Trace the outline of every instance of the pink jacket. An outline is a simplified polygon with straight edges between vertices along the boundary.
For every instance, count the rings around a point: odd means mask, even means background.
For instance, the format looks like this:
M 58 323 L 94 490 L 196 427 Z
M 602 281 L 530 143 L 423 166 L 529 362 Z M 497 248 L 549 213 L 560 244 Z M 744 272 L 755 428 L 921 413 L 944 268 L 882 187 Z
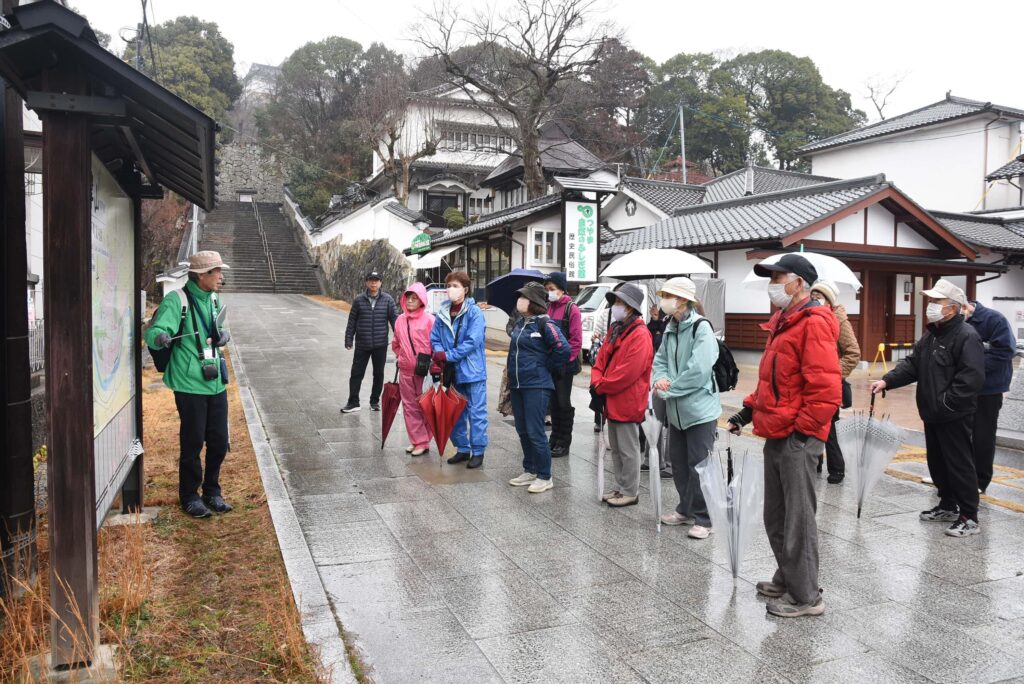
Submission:
M 569 363 L 574 362 L 581 352 L 583 337 L 581 315 L 578 307 L 572 302 L 572 298 L 564 294 L 560 301 L 548 304 L 548 315 L 555 324 L 559 326 L 565 335 L 570 347 Z M 563 329 L 561 321 L 566 314 L 566 307 L 572 306 L 567 316 L 568 330 Z
M 397 319 L 394 326 L 394 336 L 392 342 L 392 349 L 396 354 L 399 371 L 410 372 L 415 368 L 417 353 L 431 353 L 430 333 L 434 322 L 434 316 L 426 310 L 427 295 L 425 287 L 421 283 L 415 282 L 405 291 L 400 299 L 400 304 L 403 312 Z M 411 292 L 421 300 L 422 306 L 414 312 L 410 313 L 406 308 L 405 296 Z

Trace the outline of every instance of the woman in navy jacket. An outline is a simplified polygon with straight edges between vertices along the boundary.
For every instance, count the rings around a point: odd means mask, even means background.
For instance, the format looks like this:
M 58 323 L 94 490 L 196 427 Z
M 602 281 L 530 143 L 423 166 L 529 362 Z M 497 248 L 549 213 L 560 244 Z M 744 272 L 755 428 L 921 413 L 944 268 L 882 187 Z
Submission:
M 544 420 L 554 387 L 551 370 L 563 368 L 568 361 L 570 353 L 569 344 L 558 326 L 547 315 L 547 292 L 539 283 L 529 283 L 518 291 L 517 309 L 523 316 L 512 330 L 507 369 L 511 401 L 515 425 L 523 451 L 523 473 L 510 481 L 511 486 L 528 486 L 531 493 L 545 492 L 553 487 L 551 476 L 551 451 L 545 432 Z

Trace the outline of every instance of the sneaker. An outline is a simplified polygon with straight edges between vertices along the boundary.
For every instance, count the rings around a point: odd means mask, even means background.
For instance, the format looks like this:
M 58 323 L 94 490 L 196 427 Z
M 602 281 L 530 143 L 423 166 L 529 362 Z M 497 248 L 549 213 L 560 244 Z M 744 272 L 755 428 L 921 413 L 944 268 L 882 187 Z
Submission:
M 934 481 L 932 477 L 929 476 L 925 476 L 921 478 L 921 482 L 924 484 L 934 485 Z
M 375 412 L 379 412 L 380 411 L 380 407 L 379 403 L 371 403 L 370 406 L 370 410 Z
M 409 445 L 405 447 L 405 451 L 406 453 L 410 453 L 415 449 L 414 445 L 409 444 L 411 445 Z
M 711 528 L 695 524 L 694 524 L 688 532 L 687 536 L 692 539 L 696 539 L 700 540 L 708 538 L 712 532 Z
M 471 458 L 471 454 L 464 452 L 458 452 L 451 457 L 447 458 L 447 463 L 452 464 L 456 464 L 461 463 L 467 461 Z
M 921 521 L 936 522 L 952 522 L 957 521 L 959 517 L 959 513 L 957 509 L 951 510 L 942 509 L 939 505 L 931 509 L 920 513 L 919 517 Z
M 844 479 L 845 475 L 842 473 L 837 473 L 833 474 L 829 474 L 826 481 L 830 484 L 837 484 L 841 483 Z
M 413 450 L 409 452 L 412 457 L 419 457 L 423 456 L 429 452 L 429 447 L 420 447 Z
M 787 593 L 786 587 L 782 585 L 778 585 L 771 581 L 760 581 L 756 583 L 756 589 L 759 594 L 771 598 L 779 598 Z
M 788 618 L 806 616 L 819 616 L 823 614 L 825 610 L 825 606 L 823 598 L 819 589 L 818 595 L 812 603 L 806 604 L 799 604 L 787 593 L 777 599 L 768 602 L 766 608 L 767 612 L 775 616 Z
M 539 493 L 547 491 L 553 488 L 553 483 L 552 479 L 544 479 L 536 478 L 529 486 L 527 491 L 530 493 Z
M 569 453 L 569 447 L 564 445 L 559 445 L 551 448 L 551 455 L 555 458 L 567 456 Z
M 695 519 L 689 517 L 674 511 L 670 513 L 662 515 L 660 519 L 663 524 L 671 526 L 686 525 L 692 525 L 695 523 Z
M 469 469 L 473 469 L 480 468 L 483 462 L 483 455 L 474 455 L 469 460 L 466 467 Z
M 211 510 L 208 508 L 204 502 L 198 499 L 193 499 L 182 506 L 182 510 L 191 517 L 200 519 L 210 517 L 212 514 Z
M 958 520 L 951 526 L 945 530 L 945 534 L 952 537 L 963 537 L 978 534 L 980 533 L 980 527 L 978 522 L 964 516 L 960 516 Z
M 602 496 L 602 502 L 606 502 L 614 498 L 621 496 L 620 492 L 616 490 L 611 490 L 613 491 L 605 492 Z
M 340 410 L 341 413 L 345 414 L 357 412 L 361 409 L 359 404 L 353 404 L 349 403 Z
M 619 493 L 619 495 L 607 500 L 607 504 L 613 507 L 621 507 L 637 505 L 639 501 L 639 496 L 629 496 Z
M 226 513 L 232 511 L 233 507 L 223 499 L 222 495 L 213 495 L 211 496 L 203 496 L 202 499 L 203 503 L 211 510 L 217 513 Z
M 520 475 L 510 480 L 509 483 L 512 486 L 524 486 L 532 484 L 537 478 L 536 474 L 525 472 Z

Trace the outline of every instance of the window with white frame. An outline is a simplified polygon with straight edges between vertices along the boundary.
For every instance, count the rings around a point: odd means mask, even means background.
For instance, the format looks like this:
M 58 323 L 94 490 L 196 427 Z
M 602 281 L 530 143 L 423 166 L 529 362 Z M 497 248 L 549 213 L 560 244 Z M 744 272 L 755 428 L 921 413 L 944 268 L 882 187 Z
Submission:
M 508 136 L 495 135 L 481 132 L 473 132 L 462 130 L 446 130 L 442 136 L 441 148 L 451 150 L 461 150 L 510 151 L 514 147 L 512 138 Z
M 539 265 L 558 266 L 558 232 L 553 230 L 548 230 L 536 228 L 532 230 L 532 252 L 534 265 Z

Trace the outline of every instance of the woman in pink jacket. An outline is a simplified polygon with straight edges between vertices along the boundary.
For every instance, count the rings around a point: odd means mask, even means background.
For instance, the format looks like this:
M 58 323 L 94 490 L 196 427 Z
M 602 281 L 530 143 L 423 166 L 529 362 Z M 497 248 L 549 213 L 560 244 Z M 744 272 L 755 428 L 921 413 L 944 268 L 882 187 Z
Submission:
M 425 375 L 415 375 L 417 354 L 431 354 L 430 336 L 435 317 L 425 309 L 427 298 L 425 286 L 418 282 L 412 284 L 402 295 L 400 302 L 403 313 L 395 321 L 392 348 L 396 355 L 399 372 L 399 386 L 406 426 L 411 443 L 405 450 L 413 456 L 422 456 L 429 451 L 430 433 L 417 400 L 421 393 Z

